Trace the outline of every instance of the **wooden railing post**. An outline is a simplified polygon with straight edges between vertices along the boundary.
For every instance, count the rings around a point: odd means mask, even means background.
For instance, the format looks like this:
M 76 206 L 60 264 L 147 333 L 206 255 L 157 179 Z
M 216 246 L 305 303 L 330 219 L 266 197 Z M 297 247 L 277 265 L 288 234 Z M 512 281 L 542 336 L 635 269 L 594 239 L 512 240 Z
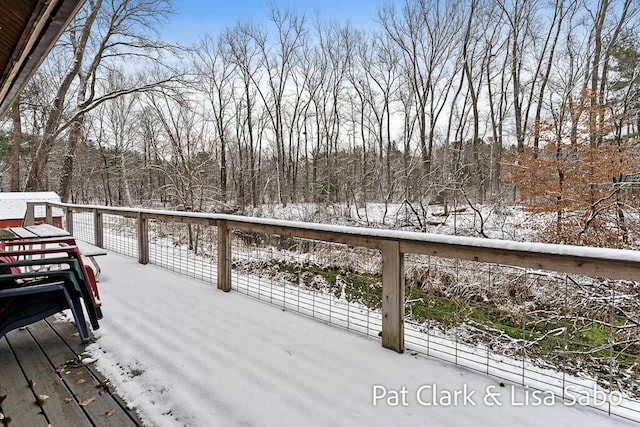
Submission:
M 53 207 L 47 202 L 45 206 L 46 216 L 46 223 L 52 225 L 53 223 Z
M 400 353 L 404 351 L 404 276 L 403 255 L 400 251 L 399 242 L 395 241 L 384 241 L 382 245 L 382 253 L 383 261 L 382 274 L 383 288 L 382 311 L 383 315 L 382 322 L 382 346 Z
M 225 221 L 219 221 L 217 226 L 218 242 L 218 259 L 217 268 L 218 288 L 228 293 L 231 289 L 231 250 L 229 229 Z
M 27 203 L 25 215 L 23 220 L 23 224 L 26 226 L 30 226 L 35 224 L 35 206 L 39 203 L 34 202 L 30 202 L 29 201 L 25 202 Z
M 73 211 L 70 207 L 65 207 L 65 222 L 66 229 L 72 236 L 73 234 Z
M 103 217 L 101 212 L 96 209 L 94 211 L 94 242 L 95 246 L 102 248 L 103 246 Z
M 137 218 L 138 232 L 138 262 L 141 264 L 149 264 L 149 248 L 148 229 L 147 218 L 145 218 L 141 212 L 138 212 Z

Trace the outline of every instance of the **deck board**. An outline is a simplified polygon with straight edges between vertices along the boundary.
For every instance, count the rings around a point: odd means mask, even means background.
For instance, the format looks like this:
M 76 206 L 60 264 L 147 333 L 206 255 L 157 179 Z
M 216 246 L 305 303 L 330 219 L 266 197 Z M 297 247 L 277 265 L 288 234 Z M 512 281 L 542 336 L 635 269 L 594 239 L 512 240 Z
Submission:
M 0 339 L 0 396 L 6 396 L 5 400 L 0 404 L 0 408 L 7 408 L 4 413 L 11 418 L 13 427 L 30 425 L 35 426 L 47 426 L 48 422 L 40 409 L 35 403 L 35 397 L 32 391 L 29 387 L 19 364 L 6 339 Z
M 129 426 L 127 425 L 138 426 L 142 424 L 134 410 L 129 410 L 126 403 L 115 393 L 108 393 L 114 404 L 109 406 L 115 408 L 119 407 L 114 415 L 107 417 L 101 415 L 95 425 L 106 425 L 111 426 L 116 425 Z M 66 345 L 76 355 L 81 355 L 85 350 L 86 345 L 79 340 L 77 330 L 70 328 L 66 322 L 50 322 L 47 323 L 54 331 L 65 338 Z M 110 391 L 107 379 L 99 372 L 93 364 L 84 365 L 93 377 L 93 385 L 104 384 L 103 391 Z M 115 425 L 114 420 L 120 422 Z M 126 415 L 127 421 L 123 415 Z
M 7 338 L 16 357 L 25 375 L 26 386 L 32 381 L 32 388 L 35 395 L 50 396 L 42 405 L 43 410 L 50 424 L 60 425 L 58 420 L 65 420 L 69 426 L 88 426 L 87 420 L 79 406 L 66 404 L 64 399 L 73 398 L 51 366 L 40 348 L 27 329 L 18 331 Z M 34 398 L 33 405 L 37 404 Z
M 133 426 L 142 425 L 136 414 L 126 408 L 124 402 L 112 393 L 108 385 L 101 385 L 104 379 L 91 364 L 80 363 L 85 346 L 81 343 L 73 324 L 66 322 L 56 322 L 52 317 L 23 329 L 13 331 L 0 340 L 0 395 L 6 394 L 7 398 L 0 406 L 0 410 L 12 419 L 11 426 L 33 426 L 49 424 L 53 426 Z M 50 396 L 39 406 L 36 401 L 37 394 Z
M 119 404 L 112 397 L 99 383 L 103 378 L 96 379 L 88 366 L 78 362 L 77 355 L 82 353 L 83 349 L 78 338 L 74 339 L 79 344 L 75 352 L 67 345 L 43 345 L 44 350 L 53 367 L 57 367 L 63 381 L 75 397 L 78 402 L 94 401 L 82 407 L 96 426 L 104 425 L 135 426 L 136 424 L 126 413 L 118 408 Z M 32 333 L 40 343 L 52 342 L 60 338 L 55 330 L 47 324 L 42 322 L 30 328 Z M 68 327 L 62 333 L 68 333 Z M 71 338 L 76 333 L 72 330 Z M 60 326 L 64 323 L 55 323 Z

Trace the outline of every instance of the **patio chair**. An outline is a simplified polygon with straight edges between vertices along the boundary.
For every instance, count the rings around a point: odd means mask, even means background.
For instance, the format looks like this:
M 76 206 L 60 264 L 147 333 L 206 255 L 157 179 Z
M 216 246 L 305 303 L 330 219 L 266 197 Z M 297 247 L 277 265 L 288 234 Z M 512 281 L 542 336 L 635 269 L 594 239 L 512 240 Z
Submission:
M 80 299 L 84 300 L 86 309 L 91 325 L 94 330 L 99 328 L 98 320 L 102 317 L 97 289 L 89 268 L 83 265 L 78 249 L 73 246 L 54 246 L 6 251 L 7 247 L 18 246 L 0 242 L 0 250 L 5 249 L 0 258 L 0 332 L 0 336 L 13 329 L 27 325 L 68 308 L 72 311 L 82 342 L 89 342 L 89 337 Z M 33 241 L 32 243 L 42 244 L 42 241 Z M 65 264 L 69 268 L 62 268 Z
M 63 281 L 54 281 L 40 280 L 25 286 L 0 288 L 0 338 L 10 331 L 41 320 L 66 309 L 71 309 L 82 342 L 86 343 L 90 340 L 79 297 L 71 295 L 68 289 L 68 285 Z
M 59 238 L 31 239 L 0 241 L 0 252 L 16 257 L 30 257 L 37 255 L 44 256 L 58 254 L 65 254 L 76 259 L 77 263 L 74 263 L 71 267 L 75 269 L 79 277 L 84 280 L 88 288 L 93 305 L 98 313 L 99 318 L 102 318 L 100 311 L 101 304 L 94 272 L 91 268 L 84 264 L 82 254 L 75 241 L 72 237 L 63 237 Z
M 63 280 L 69 287 L 69 292 L 73 289 L 85 302 L 85 306 L 91 325 L 94 330 L 99 329 L 99 325 L 98 320 L 103 317 L 100 307 L 96 307 L 93 302 L 93 296 L 89 289 L 90 276 L 91 272 L 83 271 L 77 259 L 73 257 L 51 257 L 43 258 L 27 259 L 4 263 L 4 268 L 26 268 L 25 271 L 15 272 L 8 274 L 0 274 L 0 281 L 5 278 L 11 280 L 19 281 L 25 286 L 36 280 Z M 30 254 L 39 253 L 39 251 L 16 251 L 22 253 L 27 252 Z M 33 267 L 45 267 L 37 270 L 28 269 Z M 69 266 L 69 268 L 62 268 L 63 264 Z M 87 266 L 84 270 L 90 270 Z M 16 252 L 9 252 L 10 255 Z

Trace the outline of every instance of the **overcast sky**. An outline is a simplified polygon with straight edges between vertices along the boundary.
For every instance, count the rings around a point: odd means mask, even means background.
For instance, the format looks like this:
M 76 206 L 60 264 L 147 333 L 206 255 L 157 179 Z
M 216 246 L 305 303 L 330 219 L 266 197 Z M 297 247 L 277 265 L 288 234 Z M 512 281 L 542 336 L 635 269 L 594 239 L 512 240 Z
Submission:
M 233 26 L 237 21 L 258 20 L 268 20 L 271 3 L 283 9 L 289 8 L 312 19 L 317 12 L 323 20 L 336 19 L 343 21 L 349 20 L 356 28 L 364 28 L 373 24 L 379 0 L 258 0 L 174 0 L 176 13 L 162 31 L 164 38 L 170 41 L 177 41 L 185 43 L 195 42 L 205 33 L 216 35 L 224 28 Z

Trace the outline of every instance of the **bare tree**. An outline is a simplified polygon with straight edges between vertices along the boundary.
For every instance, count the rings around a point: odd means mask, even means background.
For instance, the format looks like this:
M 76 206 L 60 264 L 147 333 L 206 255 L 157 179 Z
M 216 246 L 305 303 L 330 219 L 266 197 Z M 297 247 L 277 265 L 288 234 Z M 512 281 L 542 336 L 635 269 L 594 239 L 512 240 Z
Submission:
M 246 192 L 250 195 L 251 204 L 256 207 L 261 199 L 259 176 L 262 148 L 262 130 L 255 125 L 257 109 L 257 88 L 254 83 L 262 81 L 258 75 L 259 61 L 259 49 L 250 35 L 250 28 L 245 24 L 238 24 L 235 28 L 225 30 L 222 37 L 225 48 L 224 55 L 234 65 L 240 88 L 238 96 L 234 99 L 235 121 L 235 138 L 237 142 L 237 158 L 234 170 L 237 197 L 241 206 L 245 206 Z
M 169 0 L 115 0 L 108 2 L 101 0 L 89 0 L 72 23 L 56 49 L 54 54 L 67 59 L 59 86 L 55 90 L 55 98 L 47 114 L 46 122 L 27 175 L 26 187 L 30 190 L 47 188 L 44 172 L 52 148 L 64 131 L 68 130 L 65 155 L 58 189 L 63 200 L 68 200 L 71 187 L 75 148 L 82 135 L 85 115 L 94 108 L 104 102 L 124 94 L 147 89 L 154 86 L 158 82 L 146 82 L 141 86 L 123 88 L 113 92 L 99 92 L 102 85 L 98 84 L 104 70 L 112 66 L 114 62 L 125 59 L 148 59 L 157 60 L 162 49 L 165 45 L 152 37 L 153 29 L 171 13 Z
M 390 67 L 381 60 L 376 60 L 373 38 L 375 36 L 360 32 L 353 32 L 351 38 L 351 42 L 354 46 L 354 56 L 348 64 L 347 71 L 347 78 L 349 82 L 350 90 L 356 92 L 351 103 L 352 108 L 349 110 L 355 149 L 357 145 L 355 141 L 359 139 L 361 152 L 360 163 L 360 174 L 357 180 L 358 196 L 365 204 L 368 199 L 370 189 L 380 183 L 381 177 L 381 169 L 372 167 L 376 161 L 381 162 L 383 153 L 384 121 L 382 111 L 388 111 L 389 103 L 391 98 L 389 93 L 388 103 L 380 102 L 380 93 L 375 90 L 375 84 L 369 76 L 370 73 L 374 73 L 373 64 L 377 65 L 381 71 Z M 398 64 L 391 64 L 393 68 Z
M 287 154 L 284 117 L 286 108 L 285 101 L 287 85 L 289 84 L 293 72 L 299 61 L 305 38 L 304 18 L 289 10 L 282 11 L 272 6 L 271 13 L 271 22 L 275 25 L 277 42 L 271 46 L 265 29 L 255 25 L 242 28 L 249 30 L 248 34 L 259 49 L 262 70 L 266 75 L 266 91 L 256 80 L 254 83 L 258 93 L 266 108 L 265 110 L 270 120 L 276 152 L 276 161 L 278 173 L 278 199 L 284 206 L 291 199 L 289 180 L 290 174 L 286 160 Z M 257 78 L 253 74 L 252 79 Z
M 393 195 L 393 184 L 391 162 L 391 155 L 393 144 L 391 118 L 393 113 L 392 108 L 392 102 L 395 101 L 400 82 L 399 55 L 395 45 L 388 39 L 380 35 L 374 35 L 373 39 L 360 44 L 359 55 L 359 66 L 364 70 L 364 75 L 355 83 L 367 104 L 366 108 L 373 114 L 375 132 L 372 133 L 377 141 L 379 161 L 383 167 L 384 183 L 379 176 L 382 198 L 388 202 Z
M 492 194 L 499 188 L 501 181 L 501 163 L 505 137 L 505 121 L 507 117 L 509 104 L 508 99 L 509 71 L 508 71 L 506 50 L 508 49 L 508 40 L 503 33 L 500 25 L 495 25 L 492 30 L 485 33 L 486 52 L 487 58 L 485 62 L 485 67 L 489 121 L 489 132 L 491 140 L 491 161 L 489 173 L 490 190 Z M 500 22 L 494 18 L 494 14 L 499 13 L 494 7 L 488 14 L 487 19 Z
M 126 206 L 134 206 L 130 183 L 137 181 L 130 177 L 129 164 L 128 159 L 137 149 L 135 142 L 140 124 L 139 115 L 139 96 L 137 92 L 119 97 L 99 107 L 100 113 L 99 121 L 100 137 L 96 139 L 103 153 L 107 143 L 112 154 L 109 164 L 113 166 L 108 169 L 114 169 L 117 177 L 117 188 L 120 193 L 118 198 L 120 203 Z M 116 70 L 108 74 L 107 79 L 111 91 L 131 85 L 121 73 Z
M 416 100 L 416 114 L 419 133 L 419 145 L 421 152 L 425 177 L 431 173 L 435 138 L 435 130 L 439 116 L 447 99 L 451 85 L 451 74 L 456 72 L 451 67 L 452 54 L 459 40 L 460 19 L 459 0 L 444 3 L 434 0 L 425 0 L 415 1 L 405 0 L 399 13 L 393 6 L 385 6 L 378 11 L 378 18 L 386 34 L 403 51 L 402 64 L 406 70 L 407 82 L 411 87 Z
M 227 179 L 228 175 L 227 156 L 227 139 L 230 134 L 230 126 L 233 120 L 232 100 L 237 96 L 234 79 L 234 64 L 226 58 L 220 40 L 216 41 L 212 36 L 205 36 L 196 50 L 196 56 L 194 60 L 195 69 L 197 73 L 197 86 L 199 90 L 205 93 L 211 109 L 216 138 L 220 145 L 220 171 L 219 178 L 221 199 L 225 200 L 227 196 Z
M 211 185 L 211 177 L 209 173 L 215 163 L 213 144 L 213 140 L 207 137 L 209 129 L 201 111 L 198 111 L 198 104 L 189 100 L 188 91 L 186 87 L 177 87 L 174 91 L 152 92 L 146 93 L 145 99 L 151 111 L 155 113 L 154 117 L 158 127 L 158 137 L 153 141 L 154 145 L 152 149 L 156 151 L 163 162 L 156 166 L 164 176 L 166 181 L 166 189 L 172 198 L 173 204 L 182 209 L 193 211 L 203 211 L 206 202 L 210 203 L 216 200 L 220 194 Z

